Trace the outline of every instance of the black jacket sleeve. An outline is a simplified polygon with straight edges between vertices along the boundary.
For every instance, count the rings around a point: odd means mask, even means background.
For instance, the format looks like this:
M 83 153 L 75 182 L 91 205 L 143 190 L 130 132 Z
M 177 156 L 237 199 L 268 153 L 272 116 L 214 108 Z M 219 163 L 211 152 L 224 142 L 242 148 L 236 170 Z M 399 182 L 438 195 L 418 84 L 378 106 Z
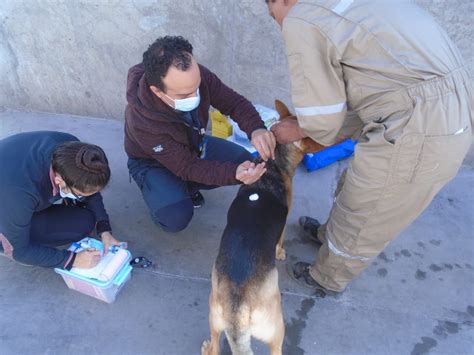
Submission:
M 96 229 L 98 234 L 108 231 L 112 231 L 110 224 L 109 217 L 105 209 L 102 196 L 99 192 L 95 194 L 90 196 L 85 199 L 84 203 L 86 208 L 92 211 L 96 219 Z

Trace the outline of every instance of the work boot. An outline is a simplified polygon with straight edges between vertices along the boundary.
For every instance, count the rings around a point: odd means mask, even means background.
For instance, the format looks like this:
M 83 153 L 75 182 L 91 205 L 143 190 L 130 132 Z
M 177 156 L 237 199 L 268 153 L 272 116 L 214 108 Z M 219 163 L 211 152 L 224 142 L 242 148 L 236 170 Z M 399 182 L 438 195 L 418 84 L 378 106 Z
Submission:
M 323 298 L 327 296 L 336 296 L 340 293 L 327 289 L 321 285 L 311 276 L 309 272 L 311 264 L 306 262 L 297 262 L 293 264 L 291 262 L 286 264 L 288 273 L 290 277 L 300 285 L 313 290 L 316 296 Z
M 299 218 L 299 224 L 303 229 L 307 238 L 313 242 L 318 246 L 322 245 L 323 241 L 318 238 L 318 230 L 321 225 L 316 219 L 307 216 L 303 216 Z
M 198 191 L 191 195 L 190 196 L 195 210 L 203 206 L 205 202 L 205 200 L 203 196 L 200 192 L 201 191 Z

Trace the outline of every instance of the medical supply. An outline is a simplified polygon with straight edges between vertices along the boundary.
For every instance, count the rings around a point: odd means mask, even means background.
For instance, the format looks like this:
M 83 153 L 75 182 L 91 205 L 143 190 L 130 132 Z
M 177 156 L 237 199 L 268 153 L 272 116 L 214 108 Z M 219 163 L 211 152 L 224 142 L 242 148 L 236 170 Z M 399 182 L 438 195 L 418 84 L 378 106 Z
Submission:
M 303 163 L 309 172 L 317 170 L 323 168 L 332 164 L 335 162 L 351 156 L 353 153 L 357 142 L 351 139 L 346 140 L 333 146 L 328 147 L 323 150 L 313 154 L 305 154 L 303 161 Z
M 129 263 L 133 256 L 129 251 L 118 246 L 112 246 L 106 255 L 102 256 L 100 262 L 93 268 L 87 269 L 73 268 L 69 271 L 56 267 L 55 272 L 61 275 L 69 288 L 93 297 L 108 303 L 114 302 L 117 294 L 126 282 L 130 279 L 132 267 Z M 71 245 L 70 250 L 76 253 L 91 249 L 95 249 L 101 251 L 101 256 L 103 253 L 103 244 L 99 241 L 92 238 L 84 238 L 84 239 Z M 126 247 L 126 244 L 121 245 Z
M 232 135 L 232 126 L 227 117 L 223 115 L 220 111 L 215 110 L 210 113 L 211 123 L 211 132 L 212 136 L 221 138 L 225 139 Z
M 78 242 L 74 242 L 67 250 L 76 253 L 83 252 L 81 251 L 93 249 L 100 251 L 102 257 L 104 250 L 103 245 L 100 241 L 93 238 L 87 237 Z
M 247 134 L 239 128 L 238 124 L 230 118 L 230 123 L 232 127 L 232 135 L 227 138 L 228 141 L 232 142 L 241 146 L 250 152 L 254 157 L 258 157 L 258 153 L 249 140 Z M 259 114 L 267 129 L 270 129 L 272 125 L 278 121 L 279 116 L 278 112 L 270 108 L 258 104 L 254 104 L 255 108 Z

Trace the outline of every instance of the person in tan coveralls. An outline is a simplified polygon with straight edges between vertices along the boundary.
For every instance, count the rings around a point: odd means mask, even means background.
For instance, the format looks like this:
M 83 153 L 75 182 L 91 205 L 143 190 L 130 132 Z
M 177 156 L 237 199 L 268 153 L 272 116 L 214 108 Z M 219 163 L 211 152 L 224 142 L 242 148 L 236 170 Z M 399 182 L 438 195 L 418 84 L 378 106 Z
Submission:
M 395 1 L 334 0 L 328 1 L 266 0 L 270 14 L 281 26 L 286 47 L 291 77 L 292 95 L 297 121 L 283 120 L 272 128 L 279 143 L 288 143 L 308 136 L 319 143 L 328 146 L 337 142 L 347 134 L 347 111 L 355 112 L 360 119 L 361 131 L 353 159 L 340 181 L 328 222 L 322 226 L 312 217 L 300 217 L 300 224 L 313 240 L 322 242 L 315 264 L 300 262 L 288 265 L 289 274 L 299 283 L 326 294 L 343 291 L 351 280 L 363 271 L 404 228 L 411 224 L 430 203 L 434 197 L 456 174 L 469 148 L 472 139 L 473 103 L 473 91 L 467 70 L 458 50 L 446 34 L 436 23 L 433 18 L 414 3 L 399 0 Z

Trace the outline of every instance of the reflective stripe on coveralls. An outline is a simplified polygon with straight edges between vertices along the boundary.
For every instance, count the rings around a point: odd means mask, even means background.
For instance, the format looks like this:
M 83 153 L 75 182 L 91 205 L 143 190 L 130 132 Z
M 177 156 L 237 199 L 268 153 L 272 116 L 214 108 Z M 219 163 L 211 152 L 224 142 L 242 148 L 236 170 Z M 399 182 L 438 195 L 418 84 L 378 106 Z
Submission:
M 298 116 L 306 116 L 319 115 L 336 113 L 344 111 L 346 108 L 346 103 L 344 102 L 333 105 L 322 106 L 304 107 L 295 108 L 295 111 Z

